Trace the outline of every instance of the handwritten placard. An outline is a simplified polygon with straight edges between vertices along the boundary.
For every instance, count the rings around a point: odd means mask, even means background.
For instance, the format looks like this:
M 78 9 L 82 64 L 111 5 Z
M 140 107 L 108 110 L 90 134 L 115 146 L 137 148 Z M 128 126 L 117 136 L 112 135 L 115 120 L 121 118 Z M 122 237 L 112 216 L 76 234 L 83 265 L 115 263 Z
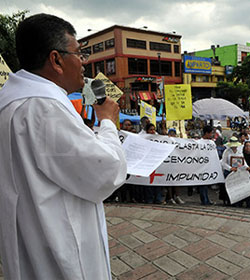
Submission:
M 142 116 L 147 116 L 149 118 L 150 122 L 154 124 L 155 126 L 156 124 L 156 108 L 150 105 L 145 102 L 141 101 L 140 108 L 140 118 L 144 117 Z
M 183 84 L 180 84 L 176 85 L 165 85 L 165 96 L 166 116 L 167 120 L 179 120 L 192 119 L 192 103 L 191 90 L 191 86 L 189 85 Z
M 7 80 L 9 76 L 9 74 L 11 71 L 7 64 L 6 63 L 1 55 L 0 56 L 0 90 L 4 84 Z
M 112 83 L 112 81 L 107 78 L 103 73 L 99 72 L 95 79 L 99 79 L 102 80 L 105 85 L 106 85 L 105 90 L 106 95 L 108 96 L 115 101 L 117 101 L 123 94 L 123 93 L 116 85 Z

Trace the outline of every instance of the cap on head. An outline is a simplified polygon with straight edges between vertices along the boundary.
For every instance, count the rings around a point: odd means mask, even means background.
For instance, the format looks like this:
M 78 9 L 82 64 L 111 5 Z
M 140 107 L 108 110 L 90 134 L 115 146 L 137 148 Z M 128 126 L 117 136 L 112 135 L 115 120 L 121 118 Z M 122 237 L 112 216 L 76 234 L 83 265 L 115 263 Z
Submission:
M 241 146 L 241 143 L 239 142 L 237 137 L 233 136 L 229 139 L 229 141 L 226 145 L 231 148 L 232 147 L 236 147 Z

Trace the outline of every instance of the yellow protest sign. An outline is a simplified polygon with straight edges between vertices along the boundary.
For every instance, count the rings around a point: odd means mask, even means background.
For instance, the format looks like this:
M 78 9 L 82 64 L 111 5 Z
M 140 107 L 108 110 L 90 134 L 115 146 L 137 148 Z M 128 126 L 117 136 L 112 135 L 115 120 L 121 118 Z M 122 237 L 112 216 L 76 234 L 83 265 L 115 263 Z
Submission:
M 106 96 L 108 96 L 114 100 L 115 101 L 117 101 L 123 94 L 123 93 L 116 85 L 112 83 L 112 81 L 107 78 L 103 73 L 99 72 L 95 79 L 99 79 L 102 80 L 105 85 L 106 85 L 105 90 Z
M 179 120 L 192 119 L 192 103 L 191 90 L 191 86 L 187 84 L 178 84 L 174 85 L 165 85 L 165 97 L 166 115 L 166 119 L 169 120 Z
M 147 116 L 149 118 L 150 122 L 154 124 L 156 127 L 156 108 L 150 105 L 145 102 L 141 101 L 140 108 L 140 118 L 144 117 L 142 116 Z
M 116 126 L 118 130 L 122 129 L 120 127 L 120 118 L 118 113 L 118 118 L 116 122 Z
M 9 74 L 11 71 L 7 64 L 6 63 L 0 53 L 0 90 L 4 84 L 7 80 L 9 76 Z

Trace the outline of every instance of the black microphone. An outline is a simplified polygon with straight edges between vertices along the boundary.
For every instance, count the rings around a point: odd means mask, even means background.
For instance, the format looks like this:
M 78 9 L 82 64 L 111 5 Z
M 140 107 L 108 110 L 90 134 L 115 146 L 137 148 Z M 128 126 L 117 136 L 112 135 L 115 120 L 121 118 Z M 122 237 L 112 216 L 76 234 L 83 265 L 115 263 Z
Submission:
M 97 100 L 97 104 L 100 105 L 102 105 L 106 99 L 105 86 L 105 85 L 102 80 L 98 79 L 94 79 L 91 83 L 91 88 Z

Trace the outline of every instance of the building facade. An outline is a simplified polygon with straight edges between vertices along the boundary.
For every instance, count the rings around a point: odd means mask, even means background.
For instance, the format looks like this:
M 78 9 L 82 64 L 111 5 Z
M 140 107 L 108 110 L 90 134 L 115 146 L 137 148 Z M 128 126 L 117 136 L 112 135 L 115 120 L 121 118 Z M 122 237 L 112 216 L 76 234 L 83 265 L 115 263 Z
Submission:
M 220 47 L 219 45 L 215 46 L 211 46 L 211 48 L 206 50 L 195 51 L 193 54 L 196 56 L 203 57 L 209 57 L 219 61 L 221 66 L 236 66 L 241 64 L 241 63 L 248 54 L 249 56 L 250 50 L 250 43 L 246 43 L 246 45 L 236 44 L 225 46 Z
M 135 107 L 129 103 L 135 102 L 139 99 L 148 100 L 157 99 L 157 91 L 159 83 L 159 78 L 161 76 L 164 84 L 175 84 L 182 83 L 181 58 L 181 36 L 174 33 L 164 33 L 116 25 L 80 39 L 79 41 L 82 45 L 83 50 L 90 54 L 89 60 L 87 65 L 85 75 L 87 77 L 95 77 L 100 71 L 105 75 L 114 83 L 125 92 L 122 104 L 126 107 Z
M 189 56 L 183 55 L 183 84 L 191 84 L 192 96 L 193 102 L 197 100 L 205 98 L 216 97 L 217 82 L 226 81 L 226 76 L 225 67 L 218 65 L 214 65 L 213 60 L 210 58 L 199 57 L 193 56 Z

